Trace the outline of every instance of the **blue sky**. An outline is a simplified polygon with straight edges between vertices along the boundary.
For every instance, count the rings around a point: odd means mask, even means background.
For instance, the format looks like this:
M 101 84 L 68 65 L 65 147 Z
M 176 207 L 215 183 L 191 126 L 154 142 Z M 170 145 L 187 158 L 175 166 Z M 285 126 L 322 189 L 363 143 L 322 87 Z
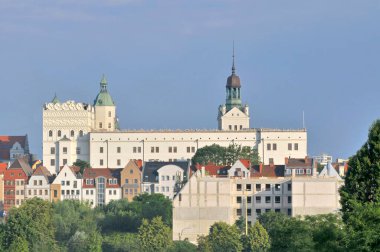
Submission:
M 251 127 L 280 128 L 302 128 L 302 111 L 304 111 L 309 140 L 309 154 L 330 153 L 335 157 L 350 157 L 366 141 L 369 125 L 380 116 L 380 1 L 325 0 L 311 1 L 263 1 L 251 0 L 247 1 L 207 0 L 198 1 L 88 0 L 30 0 L 26 1 L 0 0 L 0 54 L 1 112 L 0 134 L 18 135 L 28 133 L 32 152 L 40 155 L 42 151 L 42 107 L 44 103 L 50 101 L 56 92 L 61 100 L 74 100 L 92 103 L 99 89 L 99 82 L 103 73 L 107 76 L 110 92 L 116 103 L 121 127 L 133 129 L 170 128 L 217 128 L 217 107 L 224 102 L 226 77 L 230 74 L 232 40 L 235 44 L 237 74 L 241 77 L 243 102 L 250 104 Z

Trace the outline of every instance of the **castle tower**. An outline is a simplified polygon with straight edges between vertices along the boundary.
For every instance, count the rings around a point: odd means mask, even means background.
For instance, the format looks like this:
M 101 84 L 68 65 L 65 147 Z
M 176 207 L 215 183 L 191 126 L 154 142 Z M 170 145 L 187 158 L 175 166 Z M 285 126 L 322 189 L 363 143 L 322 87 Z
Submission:
M 218 122 L 218 126 L 219 130 L 232 130 L 236 131 L 249 128 L 249 109 L 248 105 L 242 106 L 241 95 L 241 85 L 239 76 L 236 75 L 234 49 L 233 51 L 232 74 L 227 78 L 226 89 L 226 103 L 219 107 Z
M 100 91 L 95 100 L 94 99 L 95 115 L 95 129 L 97 130 L 110 131 L 114 131 L 116 128 L 116 107 L 112 99 L 112 98 L 107 89 L 108 84 L 106 79 L 104 74 L 100 83 Z

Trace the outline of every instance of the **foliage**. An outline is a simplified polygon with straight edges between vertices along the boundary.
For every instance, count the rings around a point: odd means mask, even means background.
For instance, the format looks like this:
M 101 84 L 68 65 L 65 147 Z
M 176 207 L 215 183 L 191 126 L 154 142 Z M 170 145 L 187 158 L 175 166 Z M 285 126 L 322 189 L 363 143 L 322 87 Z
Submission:
M 132 252 L 136 252 L 140 251 L 140 249 L 137 234 L 135 233 L 111 233 L 113 234 L 108 234 L 103 237 L 103 246 L 102 244 L 103 251 L 116 252 L 128 251 Z
M 223 147 L 216 144 L 199 148 L 192 159 L 192 164 L 200 164 L 205 165 L 211 163 L 218 165 L 226 165 L 235 163 L 239 159 L 249 159 L 253 165 L 255 164 L 259 164 L 260 160 L 257 149 L 248 146 L 244 146 L 232 144 L 227 147 Z
M 84 252 L 88 251 L 97 252 L 101 252 L 102 250 L 102 237 L 100 233 L 96 230 L 94 230 L 87 233 L 83 231 L 78 231 L 72 236 L 68 242 L 67 247 L 70 252 Z
M 246 219 L 242 216 L 240 216 L 238 220 L 235 221 L 235 225 L 237 226 L 241 233 L 245 233 L 246 223 Z
M 240 238 L 240 231 L 235 225 L 231 226 L 226 223 L 222 222 L 215 222 L 210 228 L 208 239 L 209 244 L 213 251 L 242 251 L 243 247 Z
M 172 245 L 165 251 L 168 252 L 196 252 L 198 247 L 186 240 L 183 241 L 174 241 Z
M 8 251 L 11 252 L 29 252 L 28 243 L 25 239 L 20 237 L 16 237 L 13 241 L 11 245 L 9 246 Z
M 155 217 L 150 221 L 143 219 L 141 226 L 139 228 L 138 235 L 140 246 L 143 251 L 163 251 L 171 245 L 172 241 L 172 235 L 171 230 L 168 226 L 164 224 L 161 217 Z
M 349 161 L 349 168 L 345 180 L 345 185 L 340 189 L 343 218 L 346 222 L 350 214 L 358 204 L 367 204 L 380 203 L 380 120 L 376 120 L 371 127 L 369 133 L 367 142 L 357 152 Z
M 4 228 L 4 241 L 3 246 L 10 249 L 12 247 L 17 246 L 14 241 L 26 241 L 30 250 L 36 250 L 40 248 L 50 248 L 50 251 L 54 251 L 56 248 L 54 237 L 55 228 L 52 221 L 53 210 L 50 203 L 38 198 L 34 198 L 25 201 L 19 208 L 12 208 L 9 213 L 8 219 Z
M 312 238 L 312 228 L 306 222 L 301 220 L 298 218 L 292 218 L 288 217 L 281 213 L 269 212 L 264 214 L 259 217 L 259 221 L 267 231 L 270 237 L 271 242 L 271 246 L 270 251 L 313 251 L 314 247 L 314 242 Z
M 84 169 L 87 168 L 91 168 L 91 166 L 87 161 L 81 160 L 77 160 L 73 163 L 73 167 L 74 166 L 80 167 L 80 173 L 83 174 Z
M 146 219 L 151 220 L 155 217 L 161 217 L 163 221 L 167 226 L 171 227 L 172 223 L 172 201 L 161 194 L 148 194 L 144 193 L 135 197 L 133 202 L 136 202 L 136 204 L 140 204 L 142 218 Z
M 203 252 L 211 252 L 212 250 L 212 249 L 209 242 L 208 237 L 208 236 L 201 235 L 197 237 L 198 251 Z
M 248 234 L 243 236 L 243 241 L 244 251 L 250 252 L 253 251 L 267 251 L 270 247 L 269 235 L 268 234 L 264 227 L 258 222 L 260 221 L 256 221 L 254 225 L 248 228 Z

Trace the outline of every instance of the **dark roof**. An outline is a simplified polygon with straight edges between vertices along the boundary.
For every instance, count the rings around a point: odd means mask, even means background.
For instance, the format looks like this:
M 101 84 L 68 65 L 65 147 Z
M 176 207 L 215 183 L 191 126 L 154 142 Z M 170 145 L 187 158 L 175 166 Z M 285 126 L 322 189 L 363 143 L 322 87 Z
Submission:
M 143 175 L 142 182 L 158 182 L 158 175 L 157 170 L 167 165 L 175 165 L 179 167 L 184 170 L 184 175 L 188 176 L 189 164 L 191 163 L 188 161 L 181 161 L 167 162 L 155 161 L 153 162 L 145 162 L 143 169 Z
M 227 79 L 226 87 L 240 88 L 241 87 L 240 80 L 239 76 L 238 76 L 234 73 L 232 73 Z
M 122 169 L 101 168 L 100 168 L 85 168 L 83 174 L 83 179 L 94 178 L 102 176 L 102 177 L 109 178 L 120 178 L 120 172 Z
M 285 158 L 285 162 L 286 168 L 300 168 L 304 167 L 305 168 L 309 168 L 313 166 L 313 159 L 311 158 L 306 157 L 304 158 Z
M 260 165 L 254 165 L 251 169 L 251 177 L 284 177 L 285 171 L 285 166 L 283 165 L 264 165 L 260 164 Z M 260 173 L 260 166 L 262 168 Z
M 33 171 L 29 164 L 24 160 L 20 158 L 18 159 L 17 159 L 12 163 L 8 169 L 22 169 L 25 173 L 27 176 L 31 176 L 33 172 Z
M 204 165 L 206 174 L 212 176 L 224 175 L 228 175 L 228 170 L 232 167 L 230 166 L 220 165 L 216 165 L 212 163 L 208 163 L 210 164 Z M 196 170 L 202 170 L 202 165 L 198 164 L 195 167 Z
M 46 180 L 50 183 L 51 183 L 54 177 L 47 169 L 47 168 L 43 166 L 40 166 L 36 168 L 33 173 L 32 176 L 36 175 L 39 176 L 44 176 Z
M 16 142 L 20 143 L 21 146 L 25 151 L 27 154 L 29 150 L 27 138 L 27 135 L 23 136 L 0 136 L 0 160 L 10 160 L 10 150 Z

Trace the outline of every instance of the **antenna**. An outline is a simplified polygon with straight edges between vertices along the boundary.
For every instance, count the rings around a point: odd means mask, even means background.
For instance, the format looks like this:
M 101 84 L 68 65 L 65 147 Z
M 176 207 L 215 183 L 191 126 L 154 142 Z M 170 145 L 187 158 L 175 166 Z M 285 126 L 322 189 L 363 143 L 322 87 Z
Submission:
M 303 129 L 307 128 L 305 126 L 305 118 L 304 111 L 302 111 L 302 117 Z

